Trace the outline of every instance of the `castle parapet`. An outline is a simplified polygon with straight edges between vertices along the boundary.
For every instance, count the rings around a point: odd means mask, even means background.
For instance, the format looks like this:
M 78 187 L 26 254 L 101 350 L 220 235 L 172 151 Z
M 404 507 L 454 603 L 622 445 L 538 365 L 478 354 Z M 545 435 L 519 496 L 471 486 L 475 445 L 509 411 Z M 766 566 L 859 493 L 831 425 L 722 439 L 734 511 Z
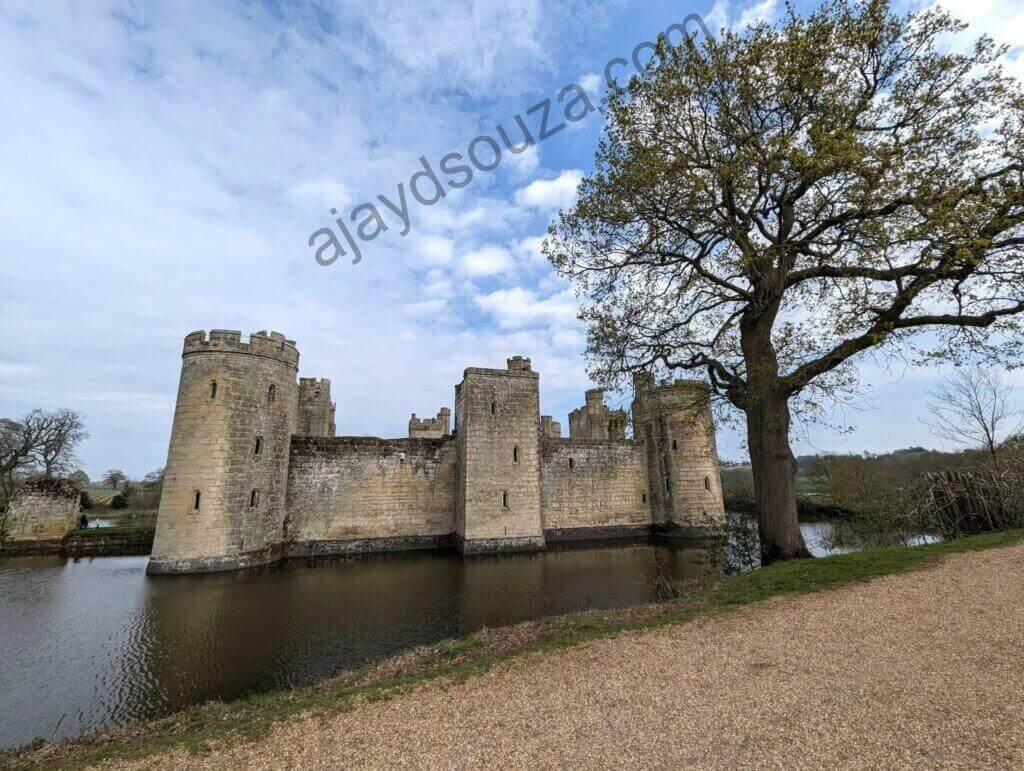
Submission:
M 542 438 L 561 438 L 561 426 L 559 422 L 553 420 L 552 416 L 548 415 L 542 415 L 540 425 L 540 434 Z
M 294 340 L 289 340 L 282 333 L 261 331 L 251 333 L 248 341 L 243 341 L 241 331 L 215 329 L 209 331 L 209 336 L 202 330 L 193 332 L 187 335 L 184 340 L 183 356 L 199 353 L 226 352 L 269 358 L 279 361 L 297 370 L 299 359 L 299 354 Z
M 450 435 L 450 426 L 451 412 L 449 408 L 443 407 L 438 412 L 436 417 L 422 419 L 418 418 L 413 412 L 408 424 L 408 438 L 420 438 L 435 439 L 444 438 Z
M 570 438 L 576 441 L 600 441 L 611 440 L 625 442 L 625 433 L 628 417 L 624 410 L 611 410 L 604 404 L 604 389 L 592 388 L 585 391 L 585 405 L 573 410 L 569 415 Z

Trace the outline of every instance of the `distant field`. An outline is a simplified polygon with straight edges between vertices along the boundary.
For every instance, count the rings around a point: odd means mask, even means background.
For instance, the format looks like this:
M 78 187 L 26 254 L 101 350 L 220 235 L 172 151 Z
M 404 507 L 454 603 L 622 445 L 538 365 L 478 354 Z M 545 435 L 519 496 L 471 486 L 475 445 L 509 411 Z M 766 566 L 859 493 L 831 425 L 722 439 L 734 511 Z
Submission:
M 796 486 L 798 494 L 813 495 L 820 495 L 822 491 L 822 486 L 820 480 L 798 474 L 796 478 Z
M 99 503 L 108 506 L 117 491 L 111 488 L 89 485 L 85 489 L 93 503 Z

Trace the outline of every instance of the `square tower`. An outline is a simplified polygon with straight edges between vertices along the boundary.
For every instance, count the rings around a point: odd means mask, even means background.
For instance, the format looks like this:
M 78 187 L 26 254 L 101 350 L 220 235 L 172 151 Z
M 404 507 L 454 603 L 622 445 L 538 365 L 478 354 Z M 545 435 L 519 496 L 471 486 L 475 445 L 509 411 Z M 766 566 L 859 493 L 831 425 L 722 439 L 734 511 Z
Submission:
M 541 519 L 539 465 L 539 374 L 532 371 L 530 359 L 517 356 L 507 360 L 507 370 L 476 368 L 465 369 L 463 381 L 456 387 L 456 438 L 458 457 L 456 504 L 456 534 L 464 553 L 542 549 L 545 545 Z

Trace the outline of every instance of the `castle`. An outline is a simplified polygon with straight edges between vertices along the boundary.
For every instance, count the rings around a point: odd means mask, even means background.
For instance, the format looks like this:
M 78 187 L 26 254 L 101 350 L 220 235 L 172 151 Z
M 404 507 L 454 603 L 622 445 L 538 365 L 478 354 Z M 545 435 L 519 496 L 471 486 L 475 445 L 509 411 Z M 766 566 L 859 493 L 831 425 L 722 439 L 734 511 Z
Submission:
M 508 358 L 506 369 L 467 368 L 454 393 L 454 425 L 447 407 L 430 419 L 410 418 L 407 438 L 337 437 L 329 379 L 297 378 L 299 357 L 295 342 L 278 333 L 255 332 L 245 341 L 239 331 L 216 330 L 187 334 L 154 544 L 148 569 L 149 573 L 188 573 L 243 568 L 287 557 L 453 547 L 467 554 L 537 550 L 557 541 L 651 534 L 686 537 L 716 532 L 724 516 L 708 387 L 695 380 L 656 385 L 648 375 L 634 377 L 633 439 L 626 438 L 627 413 L 606 407 L 601 389 L 587 391 L 585 404 L 569 415 L 570 437 L 562 438 L 560 424 L 539 412 L 539 377 L 527 357 Z

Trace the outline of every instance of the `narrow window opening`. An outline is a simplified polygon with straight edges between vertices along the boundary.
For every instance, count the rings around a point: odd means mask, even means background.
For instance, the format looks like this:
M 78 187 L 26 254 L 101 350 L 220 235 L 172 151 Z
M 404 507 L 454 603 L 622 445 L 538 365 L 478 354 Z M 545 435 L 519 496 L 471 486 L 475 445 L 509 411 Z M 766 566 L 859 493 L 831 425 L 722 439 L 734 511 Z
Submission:
M 503 491 L 502 496 L 502 504 L 503 508 L 508 509 L 509 507 L 509 495 L 508 491 Z
M 519 449 L 517 445 L 513 449 L 513 460 L 516 464 L 517 463 L 519 462 Z
M 267 400 L 268 404 L 274 403 L 276 396 L 276 386 L 272 384 L 268 387 Z
M 492 401 L 490 407 L 490 411 L 492 415 L 496 415 L 496 409 L 497 405 L 496 402 Z
M 666 477 L 664 481 L 664 484 L 666 492 L 670 490 L 670 481 L 668 477 Z
M 192 509 L 197 512 L 200 508 L 201 496 L 201 492 L 197 490 L 193 494 Z
M 677 451 L 678 447 L 677 446 L 677 440 L 673 439 L 672 442 L 672 447 L 673 451 Z
M 251 491 L 250 496 L 249 507 L 257 507 L 259 500 L 259 491 L 255 489 Z
M 571 469 L 575 468 L 574 467 L 574 460 L 575 459 L 571 458 L 568 461 L 568 467 Z
M 641 498 L 642 496 L 642 503 L 644 503 L 644 505 L 647 501 L 646 497 L 646 493 L 642 493 Z
M 710 491 L 711 487 L 710 480 L 708 476 L 704 476 L 704 487 L 706 491 Z
M 216 380 L 210 382 L 210 399 L 213 400 L 216 398 L 218 385 Z
M 257 436 L 255 439 L 254 450 L 254 456 L 259 456 L 262 451 L 262 446 L 263 440 L 261 436 Z

